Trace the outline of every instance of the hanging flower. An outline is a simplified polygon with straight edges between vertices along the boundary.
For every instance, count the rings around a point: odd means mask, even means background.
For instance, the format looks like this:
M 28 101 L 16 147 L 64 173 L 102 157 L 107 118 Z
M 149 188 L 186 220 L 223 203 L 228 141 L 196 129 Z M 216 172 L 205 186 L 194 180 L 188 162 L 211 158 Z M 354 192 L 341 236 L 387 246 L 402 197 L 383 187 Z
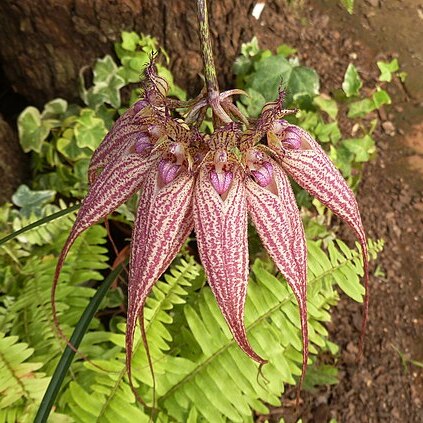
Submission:
M 316 141 L 304 130 L 287 122 L 284 117 L 294 111 L 283 109 L 283 92 L 276 101 L 265 106 L 258 120 L 243 129 L 242 124 L 249 121 L 225 123 L 217 121 L 216 129 L 212 135 L 202 135 L 196 128 L 172 117 L 171 110 L 176 104 L 167 98 L 168 84 L 156 74 L 153 62 L 146 69 L 143 98 L 120 117 L 94 154 L 89 169 L 90 187 L 58 261 L 52 294 L 53 304 L 56 284 L 67 253 L 77 237 L 86 229 L 111 213 L 137 191 L 141 191 L 131 242 L 128 288 L 128 310 L 126 340 L 127 368 L 131 379 L 131 360 L 134 334 L 138 317 L 142 320 L 145 301 L 153 286 L 171 263 L 193 229 L 197 238 L 199 253 L 210 286 L 236 342 L 251 358 L 262 364 L 267 361 L 254 351 L 248 340 L 244 323 L 244 312 L 249 272 L 247 225 L 250 217 L 265 248 L 293 291 L 299 306 L 303 344 L 303 370 L 300 385 L 304 376 L 308 357 L 307 304 L 307 251 L 303 226 L 288 175 L 351 226 L 359 239 L 363 250 L 367 290 L 367 250 L 366 239 L 356 201 L 350 188 Z M 222 92 L 223 105 L 218 112 L 227 120 L 226 110 L 235 118 L 238 114 Z M 204 113 L 198 112 L 207 104 L 202 99 L 190 105 L 189 120 Z M 366 296 L 364 328 L 368 305 Z

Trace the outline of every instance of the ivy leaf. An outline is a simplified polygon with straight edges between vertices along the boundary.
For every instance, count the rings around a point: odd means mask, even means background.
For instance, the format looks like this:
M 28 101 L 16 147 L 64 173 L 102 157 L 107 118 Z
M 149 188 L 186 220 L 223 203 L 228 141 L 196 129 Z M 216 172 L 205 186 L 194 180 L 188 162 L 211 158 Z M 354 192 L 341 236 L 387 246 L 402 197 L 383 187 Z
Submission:
M 140 41 L 140 38 L 138 34 L 134 32 L 129 32 L 123 31 L 122 34 L 122 41 L 121 46 L 126 50 L 131 51 L 135 51 Z
M 26 185 L 20 185 L 12 197 L 12 202 L 17 206 L 21 208 L 20 213 L 26 217 L 30 217 L 32 213 L 39 217 L 41 213 L 42 206 L 53 201 L 55 196 L 56 192 L 52 190 L 37 191 L 33 191 Z
M 348 116 L 349 118 L 362 117 L 373 111 L 375 108 L 373 99 L 369 98 L 368 98 L 352 103 L 349 107 Z
M 41 114 L 42 119 L 48 119 L 60 117 L 62 115 L 66 112 L 68 108 L 68 104 L 66 100 L 59 98 L 57 98 L 52 100 L 45 104 L 44 109 L 42 115 Z
M 260 92 L 258 92 L 251 88 L 250 88 L 245 91 L 249 94 L 249 97 L 243 96 L 241 97 L 241 101 L 246 107 L 246 112 L 248 116 L 253 117 L 258 117 L 262 109 L 266 102 L 266 100 Z
M 37 108 L 31 106 L 28 107 L 19 115 L 17 123 L 20 143 L 24 152 L 34 151 L 40 153 L 41 151 L 43 141 L 46 139 L 50 131 L 50 127 L 42 122 L 41 114 Z
M 372 98 L 376 109 L 377 109 L 383 105 L 387 104 L 391 104 L 391 99 L 389 95 L 385 90 L 378 88 L 378 90 L 373 94 Z
M 90 157 L 92 153 L 89 149 L 81 148 L 77 145 L 75 136 L 74 135 L 74 130 L 71 128 L 69 128 L 64 131 L 62 135 L 57 141 L 56 147 L 58 151 L 62 154 L 68 159 L 73 162 L 75 162 L 83 158 Z
M 348 118 L 362 117 L 386 104 L 391 104 L 391 99 L 388 93 L 384 90 L 378 87 L 377 91 L 373 93 L 372 97 L 361 100 L 350 104 L 348 114 Z
M 399 64 L 397 59 L 396 58 L 389 62 L 377 61 L 377 65 L 381 73 L 378 80 L 383 81 L 390 82 L 392 79 L 392 74 L 398 71 L 399 69 Z
M 362 81 L 356 68 L 351 62 L 346 71 L 342 85 L 342 88 L 345 93 L 347 97 L 357 96 L 362 86 Z
M 259 53 L 260 50 L 257 37 L 255 35 L 251 40 L 250 42 L 244 43 L 242 44 L 241 49 L 241 55 L 245 57 L 250 57 L 254 56 Z
M 313 100 L 313 103 L 317 105 L 320 109 L 328 114 L 330 118 L 334 119 L 335 120 L 337 116 L 338 112 L 338 107 L 336 101 L 328 97 L 322 96 L 324 95 L 318 95 L 320 96 L 316 96 Z
M 322 142 L 327 142 L 331 141 L 334 144 L 341 139 L 341 133 L 337 122 L 332 122 L 327 124 L 320 122 L 315 128 L 313 132 L 318 140 Z
M 355 155 L 355 162 L 365 162 L 369 161 L 370 157 L 376 150 L 375 146 L 375 142 L 370 135 L 366 135 L 362 138 L 357 138 L 344 140 L 343 144 L 347 149 L 349 151 Z
M 277 54 L 282 56 L 284 57 L 288 57 L 296 53 L 297 51 L 298 50 L 286 44 L 282 44 L 277 47 Z
M 120 90 L 125 84 L 125 79 L 119 74 L 117 65 L 113 60 L 111 56 L 107 55 L 102 59 L 98 59 L 93 72 L 94 76 L 93 80 L 94 86 L 87 90 L 85 87 L 84 78 L 82 73 L 80 74 L 81 86 L 81 97 L 88 106 L 95 109 L 105 103 L 109 104 L 116 109 L 120 107 L 121 101 L 120 94 Z
M 298 65 L 297 61 L 289 61 L 280 55 L 267 57 L 255 64 L 255 73 L 247 78 L 247 87 L 261 93 L 267 101 L 271 101 L 277 98 L 279 88 L 282 81 L 286 86 L 288 94 L 287 103 L 291 103 L 294 98 L 298 98 L 302 96 L 308 96 L 313 97 L 319 94 L 319 78 L 317 74 L 313 69 Z
M 93 151 L 97 148 L 101 141 L 107 133 L 107 129 L 102 119 L 97 117 L 94 110 L 88 109 L 82 109 L 80 116 L 76 121 L 77 122 L 75 126 L 74 131 L 76 139 L 76 143 L 78 147 L 83 148 L 87 147 Z

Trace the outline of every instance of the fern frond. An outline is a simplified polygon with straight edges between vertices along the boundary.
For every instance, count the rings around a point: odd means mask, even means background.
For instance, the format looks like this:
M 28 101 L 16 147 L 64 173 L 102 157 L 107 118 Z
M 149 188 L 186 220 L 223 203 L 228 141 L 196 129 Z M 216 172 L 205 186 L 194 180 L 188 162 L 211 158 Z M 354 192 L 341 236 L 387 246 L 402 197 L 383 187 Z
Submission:
M 57 259 L 54 255 L 50 254 L 41 259 L 37 256 L 31 257 L 22 269 L 16 283 L 22 285 L 17 296 L 8 309 L 8 315 L 3 324 L 6 328 L 11 328 L 11 333 L 22 337 L 35 350 L 34 358 L 44 363 L 46 373 L 51 373 L 59 356 L 63 351 L 64 347 L 63 342 L 58 336 L 54 326 L 50 299 L 51 287 Z M 98 270 L 106 268 L 107 250 L 100 245 L 105 243 L 106 230 L 99 226 L 95 226 L 83 234 L 72 249 L 66 262 L 59 283 L 57 293 L 57 307 L 59 319 L 64 332 L 69 335 L 95 291 L 91 288 L 80 285 L 89 281 L 103 279 Z M 58 242 L 50 247 L 50 251 L 55 253 L 62 244 L 64 234 L 58 238 Z M 99 322 L 94 319 L 94 326 Z
M 236 346 L 227 328 L 209 288 L 204 288 L 194 304 L 185 306 L 186 321 L 201 352 L 185 374 L 167 374 L 165 378 L 157 377 L 158 392 L 166 391 L 159 397 L 159 403 L 176 421 L 186 421 L 189 411 L 194 408 L 206 421 L 244 421 L 251 418 L 251 410 L 267 412 L 264 402 L 273 405 L 279 405 L 284 383 L 292 384 L 300 373 L 301 353 L 300 321 L 294 297 L 285 283 L 273 276 L 262 262 L 256 261 L 253 267 L 253 278 L 250 283 L 246 308 L 246 323 L 250 341 L 257 352 L 270 361 L 262 370 L 267 382 L 258 380 L 257 365 L 246 357 Z M 316 354 L 319 348 L 325 348 L 327 332 L 321 323 L 330 319 L 327 309 L 339 298 L 332 285 L 337 285 L 345 290 L 345 277 L 353 270 L 362 271 L 360 257 L 357 251 L 350 250 L 345 244 L 329 243 L 329 254 L 324 253 L 319 242 L 309 242 L 309 300 L 310 352 Z M 373 251 L 380 249 L 380 245 L 370 245 Z M 360 287 L 354 286 L 354 294 L 362 291 Z M 350 282 L 358 286 L 358 276 Z
M 96 360 L 94 363 L 109 371 L 106 373 L 86 363 L 87 371 L 80 374 L 76 382 L 72 382 L 62 398 L 61 404 L 73 416 L 79 421 L 86 422 L 120 421 L 118 422 L 149 421 L 149 417 L 135 401 L 126 376 L 126 372 L 124 348 L 124 326 L 120 325 L 121 333 L 108 333 L 103 335 L 119 349 L 113 358 L 106 360 Z M 190 257 L 187 261 L 182 259 L 165 274 L 164 281 L 159 281 L 154 287 L 148 299 L 144 310 L 145 318 L 145 326 L 150 353 L 154 366 L 155 375 L 166 377 L 167 372 L 174 372 L 189 371 L 190 367 L 186 366 L 187 360 L 168 354 L 172 337 L 167 327 L 173 320 L 171 313 L 174 306 L 185 302 L 185 298 L 193 280 L 199 276 L 199 265 Z M 142 385 L 141 394 L 147 402 L 152 400 L 152 379 L 148 365 L 146 353 L 138 333 L 135 339 L 133 359 L 133 372 L 134 382 Z
M 31 362 L 27 359 L 33 355 L 34 350 L 25 343 L 18 343 L 18 336 L 5 336 L 5 334 L 0 332 L 0 420 L 9 422 L 20 421 L 30 421 L 43 394 L 50 379 L 44 373 L 37 371 L 42 367 L 43 363 Z

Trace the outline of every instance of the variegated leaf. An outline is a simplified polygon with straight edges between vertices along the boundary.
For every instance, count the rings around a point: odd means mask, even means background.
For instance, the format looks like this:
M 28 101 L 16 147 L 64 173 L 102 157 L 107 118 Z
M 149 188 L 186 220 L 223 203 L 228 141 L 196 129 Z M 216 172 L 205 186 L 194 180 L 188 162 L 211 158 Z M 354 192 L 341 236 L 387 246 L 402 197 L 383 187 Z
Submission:
M 305 373 L 308 356 L 308 338 L 306 292 L 307 268 L 306 262 L 307 258 L 307 252 L 304 231 L 301 219 L 294 195 L 287 176 L 274 161 L 270 161 L 273 168 L 273 181 L 267 188 L 262 187 L 249 177 L 246 182 L 248 211 L 264 246 L 280 271 L 284 276 L 294 293 L 299 306 L 303 343 L 303 367 L 301 380 L 299 386 L 301 386 Z
M 247 233 L 247 212 L 244 181 L 239 171 L 234 172 L 232 183 L 223 200 L 212 185 L 208 166 L 203 166 L 200 170 L 195 187 L 193 208 L 195 228 L 200 256 L 212 291 L 235 339 L 244 352 L 259 363 L 265 363 L 263 359 L 254 352 L 247 338 L 244 322 L 244 309 L 246 297 L 249 271 Z

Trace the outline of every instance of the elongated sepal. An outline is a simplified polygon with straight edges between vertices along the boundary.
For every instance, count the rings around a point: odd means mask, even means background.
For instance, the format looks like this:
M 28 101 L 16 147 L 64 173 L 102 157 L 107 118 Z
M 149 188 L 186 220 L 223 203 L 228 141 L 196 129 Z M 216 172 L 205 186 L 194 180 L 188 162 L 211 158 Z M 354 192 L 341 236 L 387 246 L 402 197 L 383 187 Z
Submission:
M 119 117 L 94 153 L 90 161 L 88 172 L 89 183 L 92 185 L 97 177 L 98 172 L 108 164 L 116 159 L 122 151 L 132 143 L 136 143 L 136 136 L 140 131 L 139 124 L 135 122 L 135 117 L 136 113 L 134 108 L 129 108 L 123 115 Z
M 223 314 L 236 341 L 243 351 L 259 363 L 265 363 L 263 359 L 254 352 L 247 338 L 244 322 L 244 310 L 247 290 L 248 276 L 247 213 L 244 182 L 239 171 L 234 171 L 232 182 L 223 200 L 212 184 L 207 166 L 203 166 L 200 170 L 197 180 L 194 195 L 193 209 L 195 228 L 200 256 L 208 278 L 208 282 Z
M 301 219 L 294 195 L 287 176 L 276 163 L 272 161 L 273 175 L 273 182 L 265 188 L 252 179 L 247 179 L 246 186 L 248 211 L 264 246 L 293 291 L 299 306 L 303 345 L 303 368 L 301 382 L 304 378 L 308 356 L 308 340 L 306 295 L 307 267 L 306 263 L 307 257 L 307 252 L 304 231 Z
M 158 167 L 155 172 L 151 172 L 147 179 L 139 205 L 131 243 L 131 252 L 128 291 L 128 309 L 126 339 L 126 360 L 129 377 L 131 375 L 131 360 L 133 345 L 133 341 L 137 318 L 141 316 L 146 298 L 153 286 L 175 257 L 193 228 L 192 208 L 191 208 L 194 178 L 185 171 L 181 172 L 174 180 L 163 186 L 159 173 Z
M 368 314 L 369 289 L 368 256 L 367 241 L 356 199 L 353 193 L 340 173 L 320 146 L 305 130 L 295 126 L 297 133 L 301 134 L 301 150 L 278 149 L 275 145 L 271 146 L 284 170 L 301 186 L 330 209 L 350 226 L 356 234 L 362 248 L 365 276 L 365 287 L 366 291 L 364 303 L 363 324 L 361 339 L 363 338 Z M 270 138 L 274 135 L 270 133 Z
M 144 157 L 134 153 L 120 158 L 115 162 L 110 163 L 96 180 L 82 204 L 70 234 L 63 248 L 59 257 L 55 273 L 52 290 L 52 299 L 53 311 L 55 312 L 54 300 L 55 298 L 55 291 L 60 273 L 67 255 L 71 247 L 79 235 L 88 228 L 112 212 L 132 195 L 141 188 L 145 180 L 146 175 L 153 163 L 157 162 L 157 156 L 152 156 Z

